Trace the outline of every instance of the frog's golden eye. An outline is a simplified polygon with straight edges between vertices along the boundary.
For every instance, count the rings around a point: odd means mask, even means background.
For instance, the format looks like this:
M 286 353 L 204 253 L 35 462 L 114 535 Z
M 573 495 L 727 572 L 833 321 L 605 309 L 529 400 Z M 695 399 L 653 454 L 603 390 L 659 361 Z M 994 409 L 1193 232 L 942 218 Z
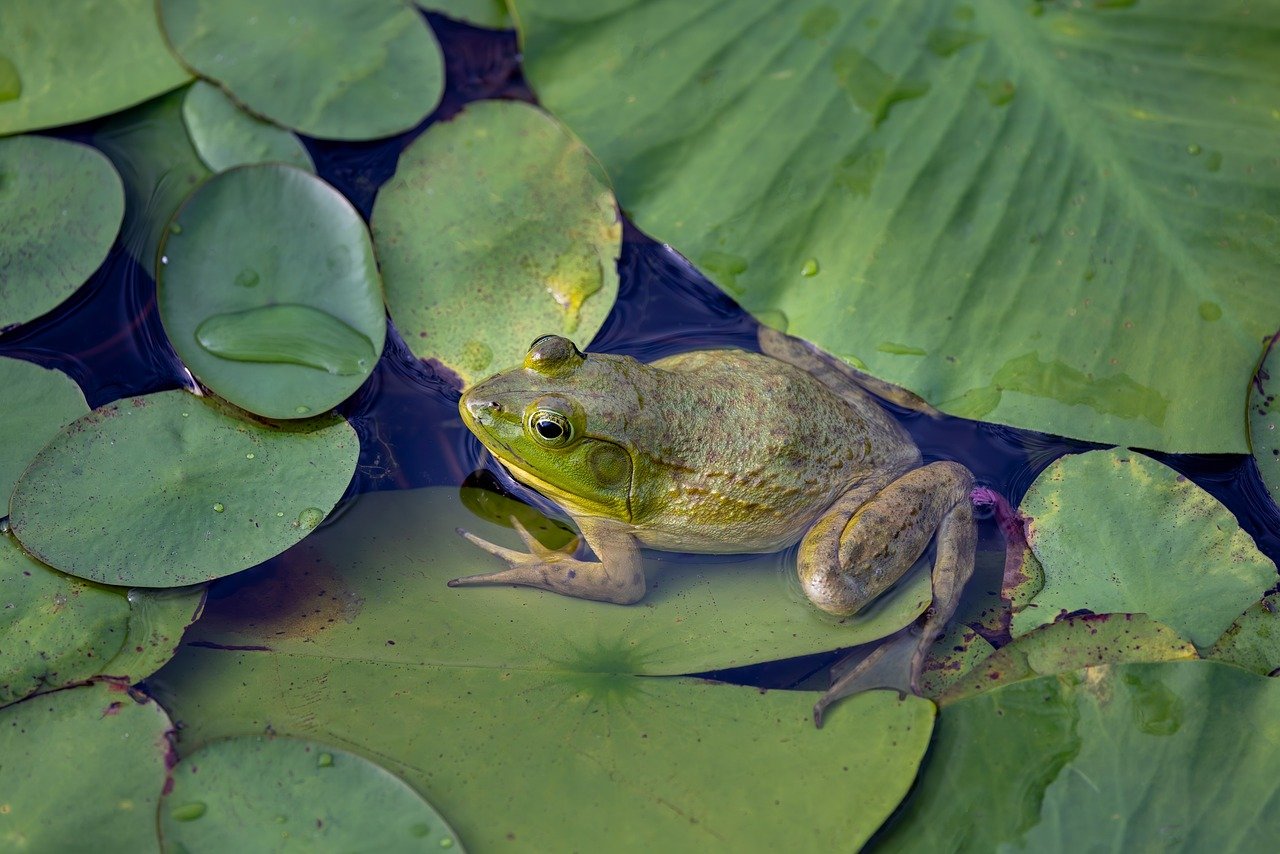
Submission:
M 550 410 L 537 410 L 529 417 L 529 429 L 532 435 L 542 444 L 548 447 L 561 447 L 569 443 L 573 437 L 573 430 L 571 422 L 563 414 Z

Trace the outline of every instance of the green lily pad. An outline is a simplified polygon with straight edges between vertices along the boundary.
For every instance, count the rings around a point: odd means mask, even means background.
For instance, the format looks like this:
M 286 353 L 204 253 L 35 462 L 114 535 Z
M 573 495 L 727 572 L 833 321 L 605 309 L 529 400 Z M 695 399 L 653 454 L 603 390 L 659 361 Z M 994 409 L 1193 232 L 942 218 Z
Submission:
M 534 107 L 519 102 L 485 101 L 472 103 L 454 120 L 433 125 L 402 153 L 395 176 L 381 189 L 373 209 L 372 226 L 384 277 L 390 314 L 416 356 L 439 358 L 468 382 L 520 360 L 532 339 L 551 331 L 568 336 L 584 349 L 603 323 L 617 294 L 621 227 L 612 194 L 589 151 L 556 121 Z
M 0 388 L 4 389 L 5 402 L 3 414 L 0 418 L 0 496 L 8 496 L 21 475 L 38 451 L 64 426 L 90 410 L 78 385 L 63 373 L 20 360 L 0 357 Z
M 180 653 L 148 683 L 184 726 L 184 752 L 218 737 L 265 732 L 319 738 L 377 760 L 438 806 L 468 846 L 480 850 L 506 843 L 509 833 L 530 850 L 606 850 L 623 837 L 660 849 L 699 842 L 752 848 L 794 841 L 797 826 L 819 847 L 856 845 L 875 829 L 906 790 L 928 739 L 933 705 L 915 697 L 900 703 L 895 692 L 873 692 L 837 704 L 820 732 L 812 724 L 813 693 L 769 692 L 652 675 L 698 672 L 870 641 L 911 622 L 928 604 L 931 585 L 924 565 L 864 617 L 841 620 L 821 613 L 801 596 L 792 561 L 777 556 L 688 562 L 645 556 L 649 590 L 634 607 L 578 600 L 526 588 L 448 588 L 447 579 L 492 568 L 494 559 L 457 535 L 460 525 L 500 544 L 517 545 L 515 533 L 466 512 L 452 488 L 362 494 L 339 518 L 228 597 L 210 604 Z M 476 762 L 497 749 L 502 763 Z M 608 821 L 582 821 L 582 815 L 609 816 Z
M 357 140 L 389 136 L 413 128 L 437 105 L 443 92 L 444 72 L 440 48 L 421 15 L 401 0 L 279 0 L 266 4 L 253 0 L 157 0 L 156 8 L 172 48 L 195 72 L 220 84 L 251 111 L 278 124 L 319 138 Z
M 443 817 L 405 783 L 382 768 L 357 755 L 310 740 L 251 736 L 215 741 L 186 756 L 173 770 L 173 786 L 159 808 L 161 840 L 168 850 L 273 851 L 298 850 L 363 850 L 384 852 L 462 849 Z
M 288 131 L 257 118 L 242 110 L 222 90 L 204 81 L 198 81 L 187 90 L 183 103 L 183 117 L 193 145 L 206 165 L 215 172 L 246 164 L 273 162 L 285 163 L 311 172 L 315 171 L 310 155 L 297 137 Z
M 1228 662 L 1264 675 L 1275 675 L 1280 668 L 1280 593 L 1272 593 L 1248 608 L 1211 648 L 1204 657 Z
M 759 851 L 794 844 L 798 833 L 814 849 L 858 848 L 904 796 L 927 745 L 933 718 L 933 705 L 914 696 L 901 701 L 895 692 L 866 692 L 839 705 L 820 731 L 811 724 L 812 692 L 767 692 L 694 680 L 643 678 L 616 672 L 477 666 L 458 656 L 454 665 L 388 663 L 350 655 L 326 645 L 308 655 L 284 655 L 188 647 L 150 683 L 185 726 L 179 748 L 185 753 L 218 737 L 266 730 L 324 739 L 378 759 L 441 809 L 468 848 L 494 851 L 512 843 L 531 851 L 614 851 L 621 839 L 647 850 L 692 850 L 700 846 Z M 421 619 L 433 621 L 432 610 L 419 608 Z M 484 761 L 499 752 L 502 762 Z
M 184 630 L 196 617 L 203 601 L 204 588 L 180 588 L 173 590 L 129 590 L 92 583 L 59 572 L 29 557 L 9 535 L 0 534 L 0 646 L 5 653 L 0 662 L 0 706 L 36 693 L 55 689 L 105 675 L 131 685 L 152 674 L 172 657 Z
M 1199 658 L 1194 646 L 1171 629 L 1142 614 L 1099 614 L 1069 618 L 1037 628 L 993 653 L 938 696 L 937 701 L 944 706 L 985 691 L 994 690 L 1010 683 L 1101 664 L 1187 660 Z
M 5 0 L 0 5 L 0 135 L 78 122 L 115 112 L 175 88 L 190 79 L 190 74 L 175 61 L 160 35 L 152 0 L 78 0 L 74 8 L 52 8 L 43 0 Z
M 170 720 L 154 701 L 140 702 L 120 688 L 102 683 L 42 695 L 0 709 L 0 810 L 0 846 L 9 851 L 78 851 L 89 850 L 146 851 L 156 849 L 156 809 L 168 774 Z
M 935 700 L 972 672 L 974 668 L 995 652 L 995 648 L 975 630 L 966 625 L 958 624 L 951 626 L 946 633 L 935 642 L 926 661 L 921 680 L 922 695 Z
M 11 503 L 11 529 L 29 552 L 57 569 L 101 583 L 148 587 L 182 586 L 225 576 L 257 564 L 298 542 L 320 523 L 341 496 L 354 471 L 360 445 L 351 427 L 339 417 L 290 425 L 268 425 L 242 420 L 220 409 L 215 402 L 173 390 L 102 406 L 63 429 L 37 456 L 16 487 Z
M 53 309 L 82 285 L 106 258 L 120 228 L 124 212 L 124 195 L 120 179 L 107 158 L 90 147 L 74 142 L 38 136 L 24 136 L 0 140 L 0 328 L 28 321 Z
M 452 18 L 483 27 L 495 29 L 507 29 L 513 25 L 505 0 L 415 0 L 416 5 L 424 9 L 440 12 Z
M 1246 851 L 1262 849 L 1277 825 L 1273 807 L 1280 794 L 1275 768 L 1280 759 L 1280 683 L 1229 666 L 1201 661 L 1106 666 L 1009 685 L 946 707 L 922 781 L 877 850 L 926 852 L 1020 850 L 1043 852 L 1110 850 Z
M 1096 613 L 1145 613 L 1202 647 L 1212 644 L 1240 613 L 1277 582 L 1275 564 L 1262 554 L 1229 510 L 1197 485 L 1158 462 L 1132 451 L 1114 450 L 1072 455 L 1057 460 L 1036 479 L 1019 507 L 1031 519 L 1030 544 L 1045 573 L 1045 586 L 1013 617 L 1012 631 L 1015 636 L 1083 608 Z
M 164 237 L 157 298 L 162 321 L 178 355 L 200 381 L 231 402 L 262 416 L 285 419 L 305 417 L 330 409 L 352 394 L 373 370 L 385 340 L 385 316 L 376 262 L 364 221 L 340 193 L 311 174 L 287 165 L 267 164 L 238 167 L 207 180 L 181 209 Z
M 126 200 L 122 242 L 127 251 L 155 278 L 158 265 L 158 248 L 174 213 L 185 198 L 211 174 L 193 146 L 182 117 L 184 90 L 169 94 L 106 120 L 95 133 L 94 143 L 110 157 L 124 181 Z
M 577 133 L 606 166 L 622 206 L 642 230 L 678 249 L 750 311 L 958 415 L 1093 440 L 1176 451 L 1241 452 L 1247 447 L 1243 424 L 1222 414 L 1239 412 L 1258 347 L 1280 316 L 1280 251 L 1273 214 L 1280 206 L 1280 160 L 1276 160 L 1273 27 L 1280 26 L 1280 3 L 1252 3 L 1246 16 L 1232 4 L 987 2 L 967 0 L 767 0 L 747 6 L 713 0 L 517 0 L 515 7 L 527 75 L 542 104 Z
M 1280 380 L 1280 357 L 1273 337 L 1269 343 L 1249 389 L 1248 416 L 1249 445 L 1262 479 L 1274 501 L 1280 504 L 1280 430 L 1276 429 L 1280 421 L 1280 408 L 1275 405 L 1276 380 Z

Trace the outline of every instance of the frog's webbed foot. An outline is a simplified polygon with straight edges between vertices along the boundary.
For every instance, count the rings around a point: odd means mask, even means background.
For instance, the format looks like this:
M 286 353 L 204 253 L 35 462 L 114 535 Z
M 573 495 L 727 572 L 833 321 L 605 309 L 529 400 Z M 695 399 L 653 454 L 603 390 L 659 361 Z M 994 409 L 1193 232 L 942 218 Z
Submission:
M 581 560 L 574 556 L 579 540 L 575 540 L 562 550 L 550 549 L 543 545 L 513 516 L 510 521 L 529 551 L 524 552 L 497 545 L 460 528 L 459 534 L 485 551 L 508 563 L 508 569 L 451 579 L 447 584 L 451 587 L 512 584 L 548 590 L 572 597 L 627 604 L 638 601 L 644 594 L 645 586 L 638 548 L 630 538 L 617 542 L 610 540 L 610 563 Z
M 918 694 L 919 669 L 914 665 L 920 648 L 920 632 L 913 627 L 909 627 L 879 642 L 879 646 L 868 655 L 851 666 L 841 669 L 848 659 L 837 663 L 833 668 L 833 683 L 814 705 L 813 713 L 815 726 L 821 728 L 826 709 L 841 698 L 876 689 L 893 689 L 904 695 L 910 693 Z M 922 668 L 924 658 L 920 656 Z

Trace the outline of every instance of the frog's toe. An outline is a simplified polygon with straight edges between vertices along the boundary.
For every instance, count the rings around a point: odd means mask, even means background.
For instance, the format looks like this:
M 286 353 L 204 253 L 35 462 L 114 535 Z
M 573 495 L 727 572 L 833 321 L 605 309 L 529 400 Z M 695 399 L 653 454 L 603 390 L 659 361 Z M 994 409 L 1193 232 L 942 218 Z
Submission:
M 535 555 L 503 547 L 490 542 L 462 528 L 457 528 L 457 532 L 466 539 L 483 550 L 505 561 L 512 566 L 524 564 L 537 559 Z M 450 586 L 454 586 L 451 581 Z
M 547 547 L 542 543 L 522 524 L 518 518 L 513 515 L 508 519 L 532 555 L 544 560 L 553 560 L 573 555 L 577 548 L 579 538 L 576 538 L 563 548 L 558 550 Z

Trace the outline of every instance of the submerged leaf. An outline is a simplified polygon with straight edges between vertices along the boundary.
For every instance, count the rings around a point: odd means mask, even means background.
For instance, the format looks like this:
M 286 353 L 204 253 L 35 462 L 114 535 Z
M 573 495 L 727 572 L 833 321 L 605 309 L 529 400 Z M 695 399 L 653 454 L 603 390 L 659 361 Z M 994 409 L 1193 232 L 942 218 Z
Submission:
M 1250 606 L 1214 644 L 1204 657 L 1235 664 L 1263 675 L 1276 675 L 1280 670 L 1280 593 L 1272 593 Z
M 370 341 L 349 325 L 323 311 L 305 305 L 278 304 L 211 316 L 197 327 L 196 337 L 201 346 L 216 356 L 236 361 L 295 364 L 342 376 L 367 375 L 377 355 Z

